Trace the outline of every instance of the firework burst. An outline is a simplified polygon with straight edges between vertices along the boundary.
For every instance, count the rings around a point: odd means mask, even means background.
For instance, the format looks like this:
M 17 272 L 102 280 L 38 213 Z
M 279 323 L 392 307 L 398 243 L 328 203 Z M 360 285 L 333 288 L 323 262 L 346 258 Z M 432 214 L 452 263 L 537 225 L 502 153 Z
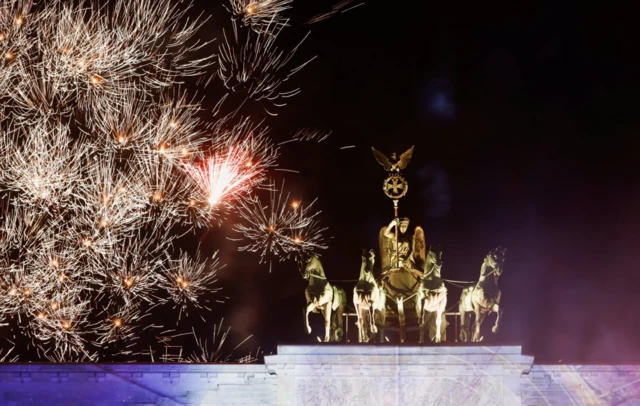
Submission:
M 256 197 L 241 203 L 238 209 L 241 220 L 234 225 L 234 230 L 243 236 L 237 240 L 244 243 L 238 250 L 259 253 L 262 262 L 275 258 L 280 260 L 293 259 L 304 253 L 326 248 L 323 234 L 326 229 L 319 226 L 317 219 L 320 212 L 312 212 L 314 201 L 305 207 L 299 200 L 291 200 L 289 193 L 284 194 L 284 181 L 279 193 L 274 190 L 270 190 L 270 203 L 265 205 Z
M 220 131 L 214 140 L 215 145 L 212 155 L 205 158 L 199 163 L 183 163 L 182 167 L 193 181 L 197 187 L 191 199 L 199 204 L 208 204 L 211 210 L 222 207 L 228 207 L 240 201 L 256 187 L 264 182 L 267 169 L 274 165 L 278 152 L 263 133 L 255 133 L 249 122 L 245 120 L 230 131 Z
M 34 5 L 29 2 L 10 0 L 0 6 L 0 32 L 4 39 L 0 43 L 0 48 L 4 56 L 0 82 L 11 83 L 0 97 L 14 111 L 14 117 L 31 121 L 36 118 L 54 115 L 72 115 L 79 106 L 89 115 L 94 111 L 117 111 L 121 105 L 133 95 L 140 98 L 148 96 L 150 90 L 157 90 L 172 86 L 178 77 L 201 75 L 210 62 L 210 57 L 196 60 L 187 56 L 207 45 L 192 38 L 206 20 L 184 18 L 189 8 L 179 9 L 179 5 L 168 0 L 151 1 L 143 0 L 133 2 L 117 0 L 110 5 L 109 12 L 100 4 L 87 1 L 72 3 L 57 1 Z
M 208 296 L 219 292 L 220 288 L 215 286 L 217 281 L 217 272 L 221 269 L 216 251 L 208 263 L 199 261 L 199 255 L 193 258 L 183 252 L 178 259 L 169 259 L 162 271 L 162 275 L 159 281 L 161 287 L 169 294 L 170 300 L 175 307 L 179 307 L 180 316 L 184 310 L 185 313 L 189 307 L 202 308 L 208 308 Z M 216 301 L 221 302 L 220 298 Z
M 3 336 L 28 337 L 12 344 L 21 347 L 0 353 L 0 361 L 24 351 L 39 361 L 96 361 L 108 353 L 139 355 L 139 335 L 159 327 L 153 320 L 153 309 L 169 307 L 177 325 L 188 310 L 201 314 L 223 299 L 217 293 L 218 256 L 175 249 L 189 235 L 196 235 L 238 212 L 245 222 L 238 229 L 244 237 L 246 250 L 292 258 L 297 253 L 324 248 L 323 232 L 309 206 L 264 208 L 253 195 L 267 187 L 268 171 L 276 167 L 279 149 L 269 136 L 264 120 L 251 121 L 239 108 L 219 118 L 219 108 L 231 92 L 261 103 L 267 111 L 282 105 L 282 99 L 295 95 L 299 89 L 283 90 L 285 82 L 306 64 L 291 67 L 298 45 L 286 51 L 275 42 L 289 23 L 282 13 L 291 7 L 291 0 L 231 0 L 233 36 L 216 48 L 195 36 L 207 18 L 191 18 L 191 7 L 170 0 L 42 1 L 7 0 L 0 2 L 0 214 L 0 326 Z M 208 77 L 207 87 L 215 77 L 220 96 L 213 114 L 203 109 L 203 99 L 193 95 Z M 199 360 L 219 360 L 218 352 L 210 353 L 205 347 Z M 278 231 L 270 236 L 263 224 L 273 224 Z
M 240 19 L 244 24 L 249 25 L 257 34 L 270 34 L 274 28 L 279 29 L 288 25 L 288 19 L 281 15 L 283 12 L 291 8 L 293 0 L 230 0 L 230 10 L 235 17 Z
M 35 209 L 46 210 L 50 205 L 61 204 L 60 200 L 69 198 L 73 191 L 72 185 L 83 180 L 80 168 L 82 161 L 86 156 L 86 149 L 74 143 L 69 135 L 68 127 L 61 125 L 50 126 L 44 123 L 40 123 L 34 127 L 29 129 L 25 138 L 17 129 L 6 135 L 5 150 L 0 164 L 3 170 L 2 179 L 7 189 L 18 192 L 21 200 Z
M 94 345 L 101 347 L 108 345 L 112 345 L 116 343 L 125 343 L 129 345 L 138 338 L 138 332 L 141 319 L 145 316 L 139 307 L 125 306 L 113 312 L 103 312 L 104 318 L 95 327 L 95 331 L 97 338 Z
M 276 46 L 276 41 L 282 29 L 276 29 L 268 35 L 256 34 L 251 31 L 247 33 L 243 43 L 235 23 L 233 29 L 233 36 L 230 41 L 225 31 L 224 37 L 225 42 L 220 45 L 218 53 L 218 75 L 223 81 L 226 88 L 235 93 L 240 93 L 253 100 L 266 102 L 273 107 L 281 107 L 285 104 L 281 99 L 292 97 L 300 92 L 299 88 L 288 90 L 280 90 L 281 86 L 293 75 L 306 66 L 311 60 L 303 63 L 294 68 L 290 68 L 286 75 L 282 73 L 290 63 L 304 39 L 290 51 L 283 51 Z M 268 114 L 275 115 L 275 111 L 265 108 Z
M 224 328 L 223 325 L 224 320 L 220 320 L 220 324 L 215 324 L 211 342 L 199 338 L 194 331 L 193 336 L 195 340 L 197 348 L 193 353 L 186 358 L 186 362 L 193 363 L 229 362 L 236 361 L 242 363 L 252 363 L 257 361 L 258 350 L 254 356 L 250 353 L 238 359 L 234 360 L 233 353 L 235 351 L 249 340 L 252 336 L 247 337 L 232 349 L 229 351 L 225 351 L 225 344 L 230 331 L 230 327 Z
M 91 311 L 90 301 L 78 299 L 78 295 L 61 295 L 56 298 L 52 298 L 49 303 L 43 302 L 40 307 L 36 307 L 30 321 L 29 331 L 38 340 L 39 348 L 47 358 L 56 362 L 86 357 L 94 361 L 97 357 L 96 351 L 87 350 L 85 334 L 86 330 L 92 327 L 88 317 Z

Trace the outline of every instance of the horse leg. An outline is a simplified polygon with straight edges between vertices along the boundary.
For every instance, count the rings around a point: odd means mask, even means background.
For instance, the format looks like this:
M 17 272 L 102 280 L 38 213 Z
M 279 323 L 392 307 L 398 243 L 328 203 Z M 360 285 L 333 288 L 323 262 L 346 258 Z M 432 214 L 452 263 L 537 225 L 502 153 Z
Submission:
M 435 325 L 436 325 L 435 340 L 436 344 L 441 342 L 441 331 L 442 319 L 443 309 L 439 308 L 436 314 Z
M 354 290 L 353 302 L 357 318 L 356 323 L 357 326 L 359 331 L 359 342 L 362 342 L 362 333 L 361 335 L 362 328 L 361 323 L 361 319 L 358 301 L 357 298 L 357 292 Z
M 386 313 L 386 308 L 383 306 L 382 308 L 378 310 L 380 328 L 379 329 L 379 342 L 384 344 L 385 340 L 385 335 Z
M 461 301 L 459 306 L 460 320 L 460 325 L 459 338 L 461 342 L 468 342 L 469 336 L 470 330 L 469 332 L 471 313 L 467 312 L 462 301 Z
M 384 334 L 385 327 L 387 324 L 387 291 L 382 287 L 378 285 L 378 302 L 376 305 L 378 309 L 379 313 L 380 323 L 380 337 L 378 342 L 383 343 L 385 342 L 387 338 Z
M 363 342 L 368 343 L 373 340 L 375 336 L 371 334 L 372 328 L 372 324 L 371 307 L 365 307 L 363 311 Z
M 379 331 L 378 327 L 380 324 L 381 316 L 381 312 L 374 306 L 373 305 L 371 311 L 373 312 L 373 316 L 372 319 L 376 329 L 376 333 L 373 333 L 371 339 L 372 342 L 375 342 L 376 340 L 377 331 Z
M 357 305 L 359 306 L 356 306 L 357 311 L 358 323 L 359 337 L 359 341 L 360 343 L 364 342 L 365 338 L 364 325 L 364 317 L 362 313 L 363 309 L 361 305 Z
M 341 342 L 343 338 L 344 334 L 343 325 L 343 321 L 344 305 L 340 305 L 334 312 L 334 314 L 336 321 L 336 326 L 334 336 L 334 340 L 337 342 Z
M 325 335 L 324 342 L 329 342 L 330 340 L 330 325 L 332 309 L 331 308 L 331 303 L 330 301 L 326 303 L 325 304 L 324 312 L 325 326 Z
M 492 333 L 495 334 L 497 333 L 499 328 L 499 324 L 502 314 L 503 311 L 501 307 L 497 302 L 492 308 L 492 311 L 497 313 L 495 314 L 497 314 L 495 323 L 492 329 Z
M 373 303 L 371 303 L 369 307 L 370 326 L 371 332 L 373 333 L 374 337 L 378 330 L 375 321 L 375 307 Z
M 379 300 L 378 306 L 379 310 L 379 314 L 380 326 L 379 333 L 380 331 L 379 340 L 380 343 L 384 343 L 386 338 L 384 332 L 385 334 L 386 316 L 386 295 L 385 290 L 378 288 Z
M 311 325 L 310 327 L 308 316 L 310 312 L 314 309 L 314 304 L 312 303 L 308 303 L 304 310 L 305 322 L 307 333 L 307 334 L 311 334 Z
M 363 306 L 362 305 L 360 309 L 361 315 L 361 334 L 362 340 L 360 342 L 365 343 L 369 342 L 370 337 L 369 333 L 371 326 L 370 328 L 369 321 L 370 323 L 369 315 L 368 315 L 364 313 L 369 311 L 367 307 Z
M 440 293 L 445 296 L 441 299 L 439 307 L 437 310 L 436 319 L 436 331 L 437 329 L 436 338 L 436 343 L 440 343 L 442 339 L 442 318 L 447 306 L 447 296 L 446 290 L 444 293 Z M 446 330 L 445 333 L 446 336 Z
M 479 306 L 474 309 L 475 313 L 475 317 L 474 332 L 472 341 L 475 342 L 481 342 L 483 337 L 480 336 L 481 325 L 483 321 L 487 314 L 487 313 L 482 311 L 482 310 Z
M 404 343 L 406 338 L 406 334 L 405 327 L 406 323 L 404 311 L 404 298 L 400 296 L 397 300 L 398 315 L 400 330 L 400 343 Z
M 365 307 L 361 305 L 360 310 L 360 322 L 361 342 L 367 342 L 369 337 L 368 332 L 369 328 L 367 319 L 367 315 L 365 314 L 366 310 L 366 308 Z
M 422 298 L 418 298 L 416 305 L 417 314 L 419 322 L 420 334 L 419 342 L 420 344 L 424 343 L 424 331 L 426 318 L 425 318 L 423 309 L 424 307 L 424 299 Z
M 431 327 L 429 323 L 431 313 L 427 310 L 423 310 L 422 323 L 420 326 L 420 339 L 419 343 L 429 342 L 431 335 Z M 426 334 L 426 338 L 425 340 L 425 336 Z
M 336 340 L 336 330 L 337 326 L 336 315 L 336 311 L 332 310 L 330 322 L 330 342 L 335 342 Z
M 375 336 L 378 331 L 376 320 L 376 306 L 380 300 L 380 294 L 379 290 L 374 287 L 370 293 L 370 297 L 368 303 L 369 307 L 370 327 L 372 335 L 371 336 L 372 341 L 375 341 Z

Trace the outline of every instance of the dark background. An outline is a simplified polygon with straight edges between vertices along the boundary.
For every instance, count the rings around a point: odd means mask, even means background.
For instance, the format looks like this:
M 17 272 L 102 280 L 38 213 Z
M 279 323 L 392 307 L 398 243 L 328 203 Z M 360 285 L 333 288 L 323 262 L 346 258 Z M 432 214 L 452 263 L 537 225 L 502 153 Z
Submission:
M 294 143 L 283 146 L 280 167 L 299 170 L 301 174 L 286 174 L 286 187 L 305 202 L 319 196 L 317 206 L 332 238 L 322 258 L 329 279 L 357 279 L 362 248 L 377 247 L 377 230 L 392 219 L 392 205 L 380 188 L 386 174 L 371 156 L 371 145 L 388 154 L 415 145 L 414 157 L 405 172 L 410 184 L 408 195 L 400 202 L 400 213 L 425 228 L 428 242 L 444 246 L 443 278 L 477 280 L 484 255 L 499 244 L 509 248 L 501 283 L 505 313 L 501 332 L 494 337 L 486 330 L 484 344 L 520 344 L 540 362 L 640 362 L 638 332 L 640 253 L 638 142 L 639 119 L 636 113 L 639 87 L 634 13 L 611 2 L 587 6 L 578 2 L 494 3 L 391 2 L 367 1 L 365 5 L 317 24 L 301 25 L 309 15 L 331 8 L 332 2 L 298 2 L 291 14 L 295 26 L 284 31 L 279 41 L 285 47 L 296 43 L 308 29 L 312 32 L 297 55 L 300 62 L 317 54 L 318 58 L 287 82 L 291 87 L 301 86 L 302 92 L 266 121 L 275 139 L 285 139 L 299 126 L 333 130 L 333 134 L 323 143 Z M 258 266 L 256 254 L 236 253 L 229 222 L 218 232 L 207 234 L 205 246 L 221 249 L 227 267 L 219 274 L 229 302 L 218 310 L 240 336 L 254 333 L 251 344 L 270 354 L 278 343 L 308 343 L 323 335 L 318 315 L 313 315 L 315 332 L 309 337 L 303 332 L 302 315 L 305 283 L 293 262 Z M 213 30 L 221 10 L 202 2 L 195 7 L 215 13 L 207 28 Z M 449 305 L 458 301 L 459 289 L 450 288 Z M 260 109 L 248 109 L 258 118 L 264 115 Z M 285 173 L 274 172 L 278 183 Z M 350 297 L 353 285 L 344 285 Z

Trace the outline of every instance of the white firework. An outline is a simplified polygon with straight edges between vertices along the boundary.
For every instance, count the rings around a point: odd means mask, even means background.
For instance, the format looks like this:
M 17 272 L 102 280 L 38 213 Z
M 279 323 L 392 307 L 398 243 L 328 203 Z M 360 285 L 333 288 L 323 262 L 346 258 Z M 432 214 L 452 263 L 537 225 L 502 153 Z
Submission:
M 99 158 L 100 164 L 90 166 L 87 171 L 90 182 L 83 182 L 77 185 L 81 200 L 77 205 L 76 214 L 73 224 L 78 231 L 82 230 L 87 238 L 94 240 L 103 239 L 109 244 L 117 244 L 121 238 L 133 235 L 144 223 L 145 205 L 132 198 L 134 187 L 137 181 L 128 170 L 119 170 L 115 157 L 111 154 L 106 154 Z
M 0 241 L 0 334 L 29 337 L 13 344 L 35 353 L 36 358 L 54 361 L 95 361 L 114 345 L 118 354 L 133 354 L 131 347 L 141 332 L 153 328 L 152 311 L 164 305 L 179 309 L 172 313 L 177 324 L 188 309 L 207 310 L 223 298 L 217 295 L 218 256 L 181 253 L 173 245 L 184 236 L 212 226 L 239 208 L 241 216 L 258 221 L 256 201 L 250 197 L 265 186 L 269 169 L 276 167 L 279 149 L 267 135 L 267 128 L 234 112 L 212 121 L 230 91 L 265 104 L 268 111 L 299 90 L 283 90 L 284 83 L 305 64 L 290 67 L 298 46 L 288 51 L 276 47 L 276 39 L 288 23 L 282 13 L 291 6 L 291 0 L 232 0 L 234 39 L 210 50 L 195 35 L 208 19 L 191 17 L 191 7 L 171 0 L 51 1 L 3 0 L 0 7 Z M 303 208 L 270 220 L 286 229 L 273 246 L 262 243 L 246 248 L 292 257 L 296 252 L 324 248 L 315 216 Z M 203 109 L 203 100 L 185 90 L 200 86 L 204 78 L 218 78 L 221 93 L 213 115 Z M 247 225 L 246 238 L 252 240 L 260 237 L 250 233 Z M 239 16 L 247 26 L 237 26 Z
M 249 340 L 252 336 L 248 336 L 233 348 L 229 350 L 225 345 L 232 327 L 223 328 L 224 318 L 218 324 L 214 325 L 214 329 L 211 342 L 199 338 L 193 331 L 193 336 L 196 343 L 196 349 L 190 355 L 185 358 L 185 362 L 190 363 L 236 362 L 243 363 L 252 363 L 258 360 L 257 356 L 259 349 L 254 356 L 250 353 L 239 358 L 234 356 L 234 352 Z
M 157 303 L 157 285 L 159 281 L 159 272 L 163 265 L 163 255 L 169 240 L 157 238 L 149 239 L 130 238 L 118 245 L 116 249 L 110 250 L 104 257 L 94 257 L 92 266 L 95 273 L 101 273 L 104 280 L 99 292 L 106 295 L 107 307 L 129 306 L 133 307 L 138 306 L 145 302 L 151 304 Z
M 339 13 L 344 13 L 351 10 L 364 5 L 364 2 L 361 2 L 354 4 L 354 0 L 343 0 L 338 3 L 334 5 L 330 11 L 322 13 L 310 19 L 307 24 L 313 24 L 327 19 Z
M 265 170 L 264 166 L 254 155 L 249 147 L 241 144 L 231 146 L 208 157 L 202 163 L 186 164 L 182 167 L 193 181 L 197 189 L 196 200 L 208 203 L 213 208 L 221 204 L 231 205 L 250 192 L 253 188 L 261 183 Z
M 310 129 L 306 128 L 298 130 L 293 136 L 292 140 L 304 142 L 307 141 L 314 141 L 321 142 L 327 139 L 332 133 L 332 131 L 329 131 L 317 129 Z
M 55 361 L 72 359 L 78 356 L 85 356 L 92 360 L 96 358 L 95 352 L 88 349 L 86 345 L 86 330 L 91 328 L 89 317 L 91 310 L 90 301 L 79 299 L 77 295 L 62 295 L 52 299 L 47 305 L 36 309 L 30 320 L 30 331 L 39 340 L 39 345 L 50 344 L 44 351 Z
M 174 307 L 179 307 L 181 316 L 183 311 L 187 312 L 189 307 L 202 308 L 207 308 L 210 296 L 218 292 L 220 288 L 216 286 L 217 280 L 217 272 L 221 267 L 216 253 L 207 261 L 199 261 L 199 253 L 193 258 L 185 253 L 181 253 L 178 259 L 169 259 L 165 261 L 165 265 L 162 270 L 162 275 L 159 280 L 159 286 L 167 292 Z M 218 298 L 219 303 L 222 298 Z
M 213 56 L 196 59 L 189 57 L 205 45 L 192 37 L 205 20 L 185 18 L 189 9 L 169 0 L 114 1 L 105 6 L 92 1 L 68 2 L 60 0 L 38 3 L 10 0 L 0 3 L 0 190 L 5 193 L 0 235 L 0 316 L 13 319 L 8 328 L 30 335 L 40 357 L 52 360 L 95 359 L 91 346 L 110 340 L 110 334 L 95 320 L 112 313 L 128 323 L 137 323 L 150 307 L 162 302 L 158 285 L 163 262 L 171 258 L 171 243 L 177 236 L 173 226 L 186 224 L 188 178 L 180 167 L 183 163 L 197 158 L 208 139 L 199 117 L 201 105 L 176 88 L 178 78 L 203 75 Z M 124 315 L 113 309 L 124 308 L 131 313 Z
M 71 3 L 59 0 L 39 4 L 32 7 L 25 7 L 25 1 L 9 0 L 3 3 L 0 15 L 0 33 L 4 39 L 0 43 L 5 69 L 0 70 L 0 82 L 10 83 L 0 97 L 17 113 L 16 117 L 28 120 L 40 115 L 47 117 L 52 114 L 71 113 L 78 106 L 90 115 L 92 110 L 116 110 L 133 95 L 143 97 L 152 89 L 160 89 L 172 86 L 178 77 L 200 75 L 209 64 L 210 57 L 196 60 L 187 56 L 205 45 L 192 38 L 203 23 L 203 19 L 190 20 L 184 17 L 189 8 L 180 9 L 178 4 L 168 0 L 139 0 L 134 2 L 118 0 L 109 5 L 109 12 L 97 2 L 84 1 Z
M 184 160 L 199 152 L 201 145 L 208 139 L 203 132 L 201 120 L 198 115 L 201 110 L 199 102 L 193 100 L 188 101 L 185 92 L 177 95 L 167 94 L 161 94 L 154 102 L 129 97 L 117 111 L 104 110 L 94 112 L 89 123 L 90 129 L 86 130 L 88 138 L 96 149 L 110 150 L 118 154 L 119 159 L 127 159 L 131 153 L 140 153 L 162 157 L 169 160 Z
M 2 180 L 8 190 L 19 192 L 20 200 L 35 210 L 39 209 L 44 210 L 53 205 L 62 204 L 61 200 L 70 198 L 74 191 L 73 186 L 83 180 L 80 168 L 83 159 L 86 159 L 87 150 L 78 142 L 74 142 L 69 135 L 69 128 L 60 124 L 51 127 L 45 123 L 39 123 L 34 127 L 26 129 L 27 133 L 23 134 L 16 130 L 8 134 L 0 165 L 2 169 Z
M 292 7 L 293 0 L 230 0 L 230 10 L 236 18 L 239 18 L 245 24 L 249 26 L 258 34 L 271 33 L 273 29 L 280 29 L 288 25 L 288 19 L 281 14 Z
M 274 190 L 270 190 L 270 199 L 269 204 L 264 204 L 256 197 L 243 202 L 239 205 L 238 212 L 241 218 L 234 226 L 234 230 L 243 236 L 237 240 L 245 243 L 238 250 L 259 253 L 262 262 L 275 258 L 281 260 L 297 258 L 299 254 L 326 248 L 323 232 L 327 229 L 320 227 L 317 217 L 321 212 L 311 212 L 315 200 L 305 207 L 300 200 L 290 200 L 289 193 L 284 194 L 284 181 L 279 193 Z
M 99 347 L 116 343 L 124 343 L 129 344 L 138 338 L 139 329 L 141 318 L 145 316 L 139 307 L 129 306 L 124 306 L 112 312 L 104 310 L 102 319 L 95 327 L 95 331 L 97 338 L 94 344 Z
M 219 46 L 218 55 L 218 75 L 223 81 L 226 88 L 235 93 L 239 93 L 250 99 L 258 101 L 263 101 L 274 107 L 281 107 L 285 104 L 281 99 L 292 97 L 300 92 L 299 87 L 288 90 L 282 90 L 281 86 L 293 75 L 306 66 L 311 60 L 292 68 L 287 68 L 297 51 L 304 39 L 290 51 L 285 51 L 276 47 L 276 41 L 282 29 L 275 29 L 271 34 L 256 34 L 250 31 L 246 33 L 244 40 L 234 23 L 233 28 L 233 37 L 229 39 L 225 31 L 224 42 Z M 266 112 L 275 116 L 275 112 L 265 106 Z M 285 69 L 289 72 L 282 74 Z

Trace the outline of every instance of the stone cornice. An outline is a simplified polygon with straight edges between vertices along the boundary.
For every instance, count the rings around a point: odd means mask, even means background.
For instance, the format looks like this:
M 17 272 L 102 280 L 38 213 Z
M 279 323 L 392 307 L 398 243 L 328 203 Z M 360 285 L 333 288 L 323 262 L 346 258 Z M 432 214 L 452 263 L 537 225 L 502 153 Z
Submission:
M 520 374 L 529 372 L 533 364 L 533 357 L 521 354 L 521 346 L 381 346 L 359 345 L 320 345 L 298 346 L 278 345 L 277 355 L 265 356 L 265 364 L 270 373 L 279 375 L 293 373 L 297 375 L 345 375 L 354 374 L 383 375 L 390 374 L 423 375 L 444 374 L 449 375 L 453 373 L 463 374 L 486 373 L 486 369 L 492 369 L 492 374 Z M 500 373 L 496 368 L 504 372 Z

